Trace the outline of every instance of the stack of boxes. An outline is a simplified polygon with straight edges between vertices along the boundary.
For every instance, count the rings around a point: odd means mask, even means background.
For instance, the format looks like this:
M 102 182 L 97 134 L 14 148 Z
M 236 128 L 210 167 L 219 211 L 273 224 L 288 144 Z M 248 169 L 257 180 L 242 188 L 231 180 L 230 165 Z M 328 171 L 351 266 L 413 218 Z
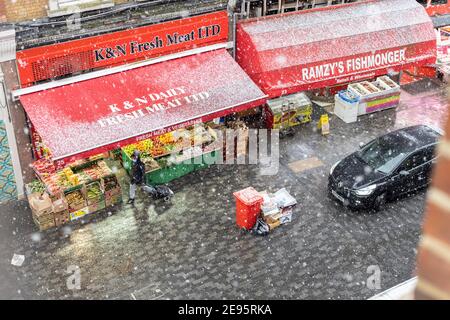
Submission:
M 69 213 L 68 204 L 64 197 L 58 199 L 52 203 L 52 209 L 54 217 L 55 222 L 55 226 L 59 227 L 60 226 L 69 222 L 70 220 Z
M 53 213 L 52 201 L 47 193 L 44 193 L 41 195 L 37 193 L 28 194 L 28 198 L 32 212 L 32 216 L 35 223 L 41 231 L 48 229 L 55 226 L 55 221 Z
M 268 192 L 264 191 L 260 193 L 263 198 L 263 202 L 261 206 L 261 213 L 263 220 L 269 225 L 270 231 L 281 225 L 292 221 L 293 208 L 297 205 L 297 201 L 294 199 L 284 187 L 273 194 L 269 194 Z
M 87 206 L 85 198 L 85 188 L 84 186 L 76 189 L 66 194 L 66 198 L 68 202 L 69 206 L 69 216 L 71 221 L 80 218 L 85 215 L 88 214 Z
M 88 212 L 91 213 L 104 209 L 106 206 L 105 202 L 105 198 L 103 189 L 104 189 L 100 181 L 96 181 L 87 185 L 86 190 L 87 188 L 87 198 Z M 89 194 L 93 192 L 95 192 L 91 195 Z M 93 191 L 96 190 L 96 192 Z
M 105 197 L 105 205 L 108 207 L 122 202 L 122 193 L 120 185 L 117 180 L 118 179 L 114 176 L 110 176 L 110 177 L 104 179 Z

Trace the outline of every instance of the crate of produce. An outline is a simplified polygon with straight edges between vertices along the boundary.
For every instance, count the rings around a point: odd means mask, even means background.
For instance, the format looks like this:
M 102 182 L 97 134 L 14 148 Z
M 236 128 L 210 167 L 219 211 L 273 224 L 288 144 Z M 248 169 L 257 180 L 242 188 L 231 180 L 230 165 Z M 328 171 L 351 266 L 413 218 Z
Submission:
M 110 176 L 113 175 L 112 169 L 108 166 L 106 162 L 102 160 L 97 162 L 97 168 L 96 168 L 101 176 L 102 177 Z
M 30 183 L 25 185 L 26 193 L 27 197 L 29 202 L 32 195 L 36 196 L 37 195 L 39 196 L 43 194 L 46 190 L 46 188 L 43 182 L 39 180 L 35 180 Z
M 55 221 L 53 217 L 53 215 L 39 216 L 39 217 L 33 214 L 32 216 L 34 222 L 41 232 L 42 231 L 43 231 L 51 228 L 55 226 Z
M 119 188 L 120 190 L 120 185 L 119 183 L 116 175 L 112 174 L 113 175 L 105 176 L 103 179 L 103 185 L 104 191 L 105 193 L 111 190 Z
M 90 183 L 86 185 L 86 197 L 88 206 L 89 206 L 93 204 L 98 203 L 104 200 L 104 195 L 103 188 L 100 182 L 101 181 L 96 181 Z
M 68 204 L 69 212 L 74 212 L 83 208 L 86 207 L 86 200 L 84 195 L 83 188 L 80 187 L 65 194 L 65 197 Z

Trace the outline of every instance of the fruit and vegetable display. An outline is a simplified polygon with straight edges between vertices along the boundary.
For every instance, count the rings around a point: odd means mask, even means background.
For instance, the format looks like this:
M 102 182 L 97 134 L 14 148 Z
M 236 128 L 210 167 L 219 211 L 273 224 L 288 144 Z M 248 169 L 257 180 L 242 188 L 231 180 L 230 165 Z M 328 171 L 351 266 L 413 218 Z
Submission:
M 105 192 L 106 192 L 119 187 L 120 186 L 117 180 L 117 177 L 115 176 L 109 176 L 104 178 L 104 188 Z
M 111 206 L 119 201 L 109 201 L 109 204 L 104 201 L 105 198 L 115 196 L 118 200 L 121 196 L 121 189 L 117 178 L 102 157 L 98 156 L 87 160 L 79 160 L 62 169 L 57 171 L 51 160 L 41 160 L 37 161 L 32 165 L 38 179 L 26 185 L 28 198 L 30 200 L 37 192 L 41 196 L 47 195 L 51 204 L 48 211 L 49 219 L 55 223 L 48 227 L 56 226 L 60 226 L 73 220 L 70 216 L 75 215 L 79 216 L 80 212 L 91 213 L 104 209 L 106 205 Z M 62 206 L 58 201 L 62 201 L 67 204 L 64 210 L 55 211 Z M 104 184 L 110 193 L 106 194 L 104 190 Z M 42 224 L 40 224 L 35 221 L 42 231 Z
M 145 171 L 148 172 L 156 170 L 160 168 L 158 162 L 149 155 L 144 153 L 141 159 L 145 166 Z
M 42 159 L 35 161 L 32 165 L 33 168 L 38 175 L 45 175 L 52 174 L 57 171 L 56 170 L 54 163 L 50 160 L 45 158 L 42 158 Z
M 112 174 L 113 173 L 112 171 L 104 161 L 99 161 L 98 163 L 97 161 L 98 171 L 102 176 L 107 176 Z
M 203 126 L 197 126 L 192 130 L 182 129 L 145 140 L 127 146 L 122 148 L 123 151 L 129 158 L 136 149 L 141 153 L 141 159 L 146 155 L 156 158 L 174 153 L 190 147 L 194 145 L 198 145 L 214 141 L 214 136 L 212 135 L 210 130 L 206 130 Z
M 69 193 L 65 196 L 69 206 L 70 211 L 71 210 L 76 210 L 85 205 L 85 200 L 81 191 L 82 190 L 77 190 Z
M 86 189 L 87 191 L 87 198 L 89 203 L 95 203 L 101 200 L 103 193 L 101 189 L 100 183 L 96 182 L 94 183 L 88 184 Z
M 45 192 L 46 189 L 44 184 L 40 181 L 39 180 L 35 180 L 28 184 L 29 192 L 33 193 L 37 193 L 41 194 Z

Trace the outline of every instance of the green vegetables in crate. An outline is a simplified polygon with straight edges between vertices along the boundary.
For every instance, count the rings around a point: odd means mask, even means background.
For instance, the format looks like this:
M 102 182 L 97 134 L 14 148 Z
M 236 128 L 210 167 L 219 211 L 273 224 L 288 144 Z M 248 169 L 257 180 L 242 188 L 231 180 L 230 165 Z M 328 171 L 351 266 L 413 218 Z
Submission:
M 42 182 L 38 180 L 35 180 L 28 184 L 29 189 L 30 188 L 31 193 L 40 193 L 42 194 L 45 190 L 45 186 Z
M 99 185 L 97 184 L 93 184 L 88 187 L 87 196 L 89 200 L 96 199 L 100 198 L 102 194 L 102 192 Z

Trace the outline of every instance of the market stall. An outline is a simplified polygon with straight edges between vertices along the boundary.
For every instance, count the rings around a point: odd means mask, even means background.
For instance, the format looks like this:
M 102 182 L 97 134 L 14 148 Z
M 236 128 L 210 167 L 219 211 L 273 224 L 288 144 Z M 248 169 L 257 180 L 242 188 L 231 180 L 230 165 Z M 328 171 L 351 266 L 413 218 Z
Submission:
M 36 173 L 46 192 L 32 196 L 41 200 L 44 210 L 36 207 L 34 216 L 40 227 L 47 228 L 57 218 L 54 210 L 45 210 L 45 204 L 61 199 L 68 209 L 62 210 L 70 222 L 119 202 L 123 199 L 119 181 L 101 158 L 91 158 L 98 154 L 118 150 L 125 170 L 129 172 L 131 168 L 130 154 L 139 149 L 146 167 L 145 182 L 150 185 L 160 185 L 197 170 L 205 168 L 224 155 L 217 150 L 223 148 L 222 141 L 217 138 L 210 124 L 219 118 L 265 104 L 266 97 L 235 62 L 226 50 L 221 49 L 154 64 L 76 83 L 20 96 L 20 100 L 35 130 L 49 154 L 40 162 L 35 163 Z M 57 220 L 60 225 L 63 218 Z
M 210 164 L 216 163 L 218 159 L 222 156 L 222 146 L 218 144 L 215 131 L 208 126 L 199 125 L 189 129 L 181 129 L 156 137 L 138 142 L 121 148 L 124 167 L 130 174 L 132 163 L 131 156 L 136 149 L 141 152 L 141 160 L 144 162 L 146 171 L 145 178 L 146 183 L 150 185 L 155 185 L 164 184 L 194 171 L 205 168 Z
M 381 76 L 372 82 L 366 81 L 349 84 L 347 89 L 342 91 L 335 95 L 335 103 L 334 114 L 347 123 L 355 122 L 358 116 L 395 107 L 399 104 L 401 91 L 400 86 L 387 76 Z
M 57 170 L 52 161 L 44 158 L 33 163 L 32 166 L 36 176 L 36 180 L 26 185 L 28 199 L 32 211 L 33 219 L 39 228 L 43 230 L 56 226 L 60 226 L 74 220 L 76 220 L 84 216 L 115 205 L 122 201 L 122 194 L 120 185 L 117 177 L 112 171 L 103 159 L 103 155 L 80 161 L 75 162 L 60 170 Z

